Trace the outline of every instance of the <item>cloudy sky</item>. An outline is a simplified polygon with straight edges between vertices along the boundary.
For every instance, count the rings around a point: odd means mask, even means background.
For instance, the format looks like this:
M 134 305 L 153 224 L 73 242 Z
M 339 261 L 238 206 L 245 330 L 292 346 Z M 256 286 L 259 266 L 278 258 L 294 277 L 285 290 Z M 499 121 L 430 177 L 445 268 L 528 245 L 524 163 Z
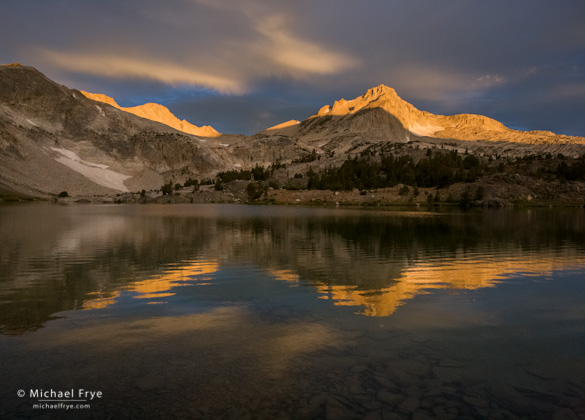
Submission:
M 351 99 L 364 93 L 368 88 L 383 84 L 395 88 L 399 95 L 419 108 L 438 114 L 475 113 L 490 116 L 515 129 L 542 129 L 564 134 L 585 136 L 585 2 L 581 0 L 311 0 L 0 0 L 0 63 L 18 62 L 35 67 L 52 79 L 73 88 L 110 95 L 122 106 L 133 106 L 154 101 L 168 106 L 176 115 L 198 125 L 209 124 L 221 132 L 251 134 L 289 119 L 303 119 L 317 112 L 320 107 L 341 98 Z

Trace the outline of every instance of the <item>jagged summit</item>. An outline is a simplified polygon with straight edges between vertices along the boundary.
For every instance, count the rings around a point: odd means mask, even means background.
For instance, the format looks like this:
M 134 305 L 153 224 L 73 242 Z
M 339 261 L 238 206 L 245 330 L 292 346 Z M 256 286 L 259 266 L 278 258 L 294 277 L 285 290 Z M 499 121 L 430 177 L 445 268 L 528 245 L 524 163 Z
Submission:
M 395 100 L 397 99 L 402 101 L 402 98 L 399 97 L 396 90 L 383 84 L 378 85 L 378 86 L 368 89 L 364 95 L 360 96 L 365 100 L 369 101 L 376 100 L 382 98 L 386 98 Z
M 370 89 L 362 95 L 351 100 L 342 99 L 335 101 L 333 105 L 326 105 L 319 110 L 316 116 L 323 116 L 328 114 L 333 115 L 342 115 L 355 113 L 365 108 L 381 107 L 390 110 L 399 111 L 404 108 L 410 112 L 420 112 L 416 108 L 399 97 L 394 89 L 382 84 L 376 87 Z
M 80 92 L 89 99 L 105 103 L 123 111 L 128 112 L 143 118 L 162 123 L 185 133 L 206 137 L 217 137 L 222 135 L 210 126 L 205 126 L 199 127 L 192 124 L 185 120 L 179 120 L 169 109 L 162 105 L 154 103 L 148 103 L 134 107 L 122 107 L 118 105 L 114 99 L 106 95 L 84 92 Z

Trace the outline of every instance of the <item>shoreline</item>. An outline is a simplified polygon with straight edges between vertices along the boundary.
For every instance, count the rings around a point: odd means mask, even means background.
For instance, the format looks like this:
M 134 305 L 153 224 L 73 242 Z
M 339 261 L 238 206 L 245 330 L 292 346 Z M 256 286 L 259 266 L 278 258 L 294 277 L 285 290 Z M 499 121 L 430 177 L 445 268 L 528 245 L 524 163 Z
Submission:
M 579 182 L 567 183 L 563 186 L 557 185 L 535 185 L 530 188 L 520 184 L 509 184 L 504 185 L 484 183 L 456 184 L 444 189 L 430 188 L 405 189 L 405 185 L 399 185 L 389 188 L 363 191 L 303 190 L 291 190 L 267 188 L 259 198 L 255 199 L 249 197 L 246 192 L 247 181 L 225 185 L 223 190 L 218 191 L 212 186 L 202 186 L 194 191 L 190 188 L 183 188 L 168 194 L 156 190 L 140 193 L 123 193 L 107 195 L 85 195 L 45 198 L 8 196 L 0 197 L 0 204 L 42 201 L 63 204 L 200 204 L 210 203 L 288 206 L 292 205 L 321 207 L 382 208 L 410 207 L 415 208 L 425 207 L 430 208 L 496 208 L 585 207 L 585 183 Z

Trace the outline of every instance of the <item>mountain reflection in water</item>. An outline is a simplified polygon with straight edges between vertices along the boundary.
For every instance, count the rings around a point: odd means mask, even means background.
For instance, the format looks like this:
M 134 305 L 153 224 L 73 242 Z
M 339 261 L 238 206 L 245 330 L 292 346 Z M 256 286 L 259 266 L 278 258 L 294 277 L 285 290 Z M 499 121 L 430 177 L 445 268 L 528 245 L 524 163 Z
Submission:
M 428 293 L 431 289 L 470 290 L 494 286 L 510 275 L 518 273 L 525 275 L 550 275 L 553 270 L 572 268 L 585 267 L 585 257 L 569 253 L 559 256 L 541 253 L 517 258 L 503 256 L 478 259 L 473 256 L 461 256 L 451 261 L 443 261 L 436 263 L 415 263 L 405 268 L 399 277 L 387 279 L 389 286 L 369 289 L 357 285 L 322 284 L 318 281 L 312 283 L 321 299 L 332 300 L 335 305 L 344 306 L 355 306 L 359 308 L 358 314 L 370 316 L 389 316 L 402 304 L 418 295 Z M 83 309 L 99 309 L 115 303 L 123 291 L 133 292 L 133 298 L 150 299 L 149 303 L 168 303 L 154 300 L 159 298 L 172 296 L 178 293 L 177 287 L 192 285 L 196 279 L 198 285 L 209 285 L 214 278 L 210 275 L 220 270 L 218 261 L 200 261 L 173 268 L 166 273 L 142 281 L 130 283 L 121 290 L 113 291 L 106 296 L 84 301 Z M 299 286 L 302 280 L 300 275 L 291 270 L 273 270 L 268 272 L 277 280 L 284 280 L 291 286 Z M 93 294 L 102 296 L 98 291 Z
M 59 417 L 65 419 L 142 418 L 156 419 L 189 418 L 210 420 L 273 419 L 411 419 L 415 418 L 524 419 L 579 418 L 585 411 L 585 210 L 579 209 L 502 210 L 465 212 L 397 211 L 225 205 L 65 206 L 35 204 L 0 206 L 0 378 L 0 418 Z M 65 390 L 79 388 L 103 391 L 104 398 L 91 404 L 90 411 L 51 411 L 34 409 L 35 398 L 20 397 L 17 391 L 35 388 Z
M 143 299 L 154 299 L 176 295 L 171 290 L 186 284 L 191 284 L 192 279 L 199 278 L 199 285 L 208 285 L 205 281 L 210 279 L 209 275 L 219 270 L 219 264 L 215 261 L 195 261 L 168 270 L 164 273 L 142 281 L 131 282 L 121 290 L 134 292 L 134 298 Z M 109 293 L 105 296 L 99 292 L 94 292 L 98 297 L 84 302 L 83 309 L 100 309 L 115 303 L 117 298 L 121 297 L 121 291 L 117 290 Z M 147 303 L 161 303 L 156 301 L 151 301 Z M 87 295 L 91 297 L 92 293 Z
M 384 288 L 360 290 L 357 286 L 324 285 L 317 287 L 318 292 L 322 294 L 321 298 L 333 300 L 336 305 L 355 306 L 362 307 L 360 314 L 371 316 L 389 316 L 402 304 L 418 295 L 427 293 L 433 289 L 449 289 L 454 292 L 465 290 L 473 290 L 486 287 L 493 287 L 510 275 L 519 273 L 537 275 L 546 275 L 558 269 L 585 267 L 585 257 L 566 255 L 562 257 L 540 253 L 524 259 L 517 258 L 485 259 L 470 258 L 463 256 L 452 261 L 444 261 L 437 263 L 416 263 L 406 268 L 400 277 L 390 280 L 391 285 Z
M 383 212 L 275 207 L 201 206 L 107 206 L 69 207 L 33 205 L 1 208 L 0 233 L 6 239 L 2 245 L 0 303 L 3 308 L 0 317 L 2 333 L 16 334 L 39 328 L 57 313 L 73 309 L 102 309 L 115 304 L 124 296 L 141 299 L 148 303 L 166 303 L 186 286 L 214 284 L 214 279 L 226 270 L 252 266 L 291 286 L 311 286 L 319 298 L 331 300 L 335 305 L 354 307 L 356 313 L 372 316 L 389 316 L 410 299 L 434 289 L 448 289 L 453 292 L 491 287 L 514 273 L 532 273 L 545 275 L 553 270 L 585 266 L 585 224 L 582 210 L 526 211 L 501 210 L 475 213 Z

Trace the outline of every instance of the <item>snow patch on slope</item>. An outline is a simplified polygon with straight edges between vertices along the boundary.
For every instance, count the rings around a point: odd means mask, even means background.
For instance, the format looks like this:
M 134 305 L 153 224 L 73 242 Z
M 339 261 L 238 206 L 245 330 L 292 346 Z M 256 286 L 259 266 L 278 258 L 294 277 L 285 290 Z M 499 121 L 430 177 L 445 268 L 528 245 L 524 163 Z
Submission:
M 408 130 L 412 133 L 418 136 L 433 136 L 436 132 L 444 130 L 444 127 L 440 126 L 434 126 L 429 124 L 425 125 L 422 125 L 418 123 L 416 123 L 410 126 L 409 126 Z
M 58 162 L 81 174 L 93 182 L 108 188 L 110 188 L 125 192 L 130 192 L 123 182 L 127 179 L 132 177 L 107 169 L 108 165 L 97 164 L 82 160 L 75 152 L 66 149 L 50 147 L 53 151 L 58 152 L 61 156 L 55 159 Z

